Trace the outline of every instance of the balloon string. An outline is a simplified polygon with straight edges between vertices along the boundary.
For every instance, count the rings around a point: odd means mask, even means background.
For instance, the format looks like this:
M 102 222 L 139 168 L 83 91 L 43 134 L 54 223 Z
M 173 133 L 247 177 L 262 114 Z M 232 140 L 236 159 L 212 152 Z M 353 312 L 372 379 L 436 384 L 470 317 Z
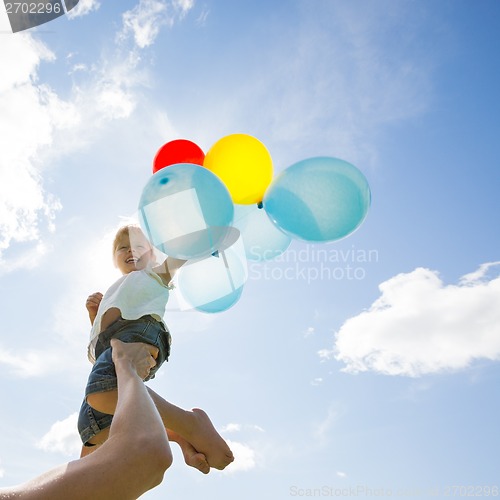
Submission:
M 142 220 L 144 224 L 148 239 L 152 246 L 153 245 L 154 246 L 153 242 L 153 238 L 151 232 L 150 226 L 144 210 L 144 207 L 142 207 L 141 206 L 140 211 L 142 215 Z
M 222 256 L 224 263 L 225 266 L 227 270 L 228 279 L 229 279 L 232 290 L 233 291 L 235 291 L 236 290 L 231 274 L 229 270 L 229 267 L 225 253 L 225 251 L 221 251 L 223 252 L 219 252 Z

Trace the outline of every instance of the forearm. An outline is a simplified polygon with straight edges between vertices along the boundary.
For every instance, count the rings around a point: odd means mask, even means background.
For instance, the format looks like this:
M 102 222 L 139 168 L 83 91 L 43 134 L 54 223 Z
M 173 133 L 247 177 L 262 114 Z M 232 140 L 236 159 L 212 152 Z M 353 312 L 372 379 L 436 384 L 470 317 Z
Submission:
M 116 363 L 115 365 L 118 381 L 118 401 L 113 420 L 113 424 L 110 430 L 110 436 L 123 434 L 123 440 L 129 440 L 131 436 L 136 436 L 144 432 L 150 436 L 154 436 L 154 440 L 164 441 L 164 445 L 168 446 L 164 425 L 162 420 L 150 395 L 144 383 L 134 370 L 132 366 L 127 366 L 126 363 Z

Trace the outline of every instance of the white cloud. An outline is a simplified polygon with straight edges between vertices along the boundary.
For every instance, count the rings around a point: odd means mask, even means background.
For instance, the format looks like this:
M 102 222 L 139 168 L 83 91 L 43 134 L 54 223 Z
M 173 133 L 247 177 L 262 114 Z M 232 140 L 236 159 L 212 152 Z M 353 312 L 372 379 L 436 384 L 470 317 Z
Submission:
M 0 344 L 0 366 L 4 365 L 9 368 L 13 375 L 20 378 L 27 378 L 40 376 L 52 371 L 57 371 L 61 365 L 58 362 L 58 356 L 56 352 L 45 350 L 46 351 L 32 349 L 27 351 L 24 349 L 20 355 L 19 350 L 15 350 L 4 347 Z
M 90 293 L 97 291 L 104 291 L 121 273 L 112 265 L 111 248 L 115 231 L 114 227 L 86 238 L 84 245 L 79 244 L 79 240 L 69 235 L 59 238 L 55 236 L 54 244 L 57 248 L 51 257 L 57 262 L 58 272 L 68 277 L 69 292 L 55 295 L 52 300 L 50 315 L 50 330 L 46 333 L 48 340 L 43 346 L 38 342 L 21 350 L 12 342 L 0 343 L 0 368 L 4 374 L 22 378 L 43 377 L 55 374 L 66 373 L 66 377 L 79 376 L 86 377 L 91 367 L 86 358 L 86 348 L 91 325 L 85 308 L 85 300 Z M 75 261 L 86 271 L 84 272 L 75 272 Z M 5 332 L 4 338 L 15 338 L 13 333 Z M 74 231 L 79 231 L 78 224 L 71 224 L 77 227 Z
M 49 333 L 49 342 L 41 347 L 32 346 L 20 352 L 18 346 L 0 344 L 0 365 L 4 373 L 22 378 L 41 377 L 58 373 L 65 373 L 69 376 L 81 373 L 85 378 L 90 370 L 90 365 L 86 358 L 86 348 L 91 325 L 85 307 L 85 301 L 88 295 L 96 291 L 105 292 L 106 288 L 120 276 L 119 271 L 113 266 L 111 254 L 112 241 L 118 225 L 86 239 L 84 246 L 79 245 L 78 240 L 74 240 L 75 246 L 66 242 L 64 246 L 63 256 L 55 255 L 60 273 L 69 276 L 70 293 L 63 293 L 55 298 L 51 315 L 51 329 Z M 84 273 L 75 273 L 75 261 L 85 269 Z M 6 334 L 4 338 L 15 338 L 12 334 Z M 61 247 L 60 241 L 56 240 L 55 245 Z
M 304 333 L 304 337 L 306 337 L 306 338 L 314 334 L 315 332 L 315 328 L 313 327 L 308 327 L 306 331 Z
M 185 14 L 186 13 L 191 9 L 193 8 L 194 4 L 194 0 L 173 0 L 173 5 L 181 14 Z
M 199 15 L 196 21 L 199 26 L 205 26 L 210 12 L 207 6 L 205 5 Z
M 84 363 L 79 363 L 74 359 L 81 359 L 69 356 L 68 345 L 61 344 L 55 347 L 51 345 L 40 349 L 33 348 L 29 349 L 23 348 L 18 350 L 0 345 L 0 366 L 4 372 L 6 367 L 11 375 L 18 378 L 23 378 L 42 377 L 51 374 L 68 372 L 68 370 L 74 370 Z M 82 352 L 82 346 L 78 351 L 74 351 L 78 354 Z M 80 358 L 85 361 L 83 357 Z
M 332 406 L 331 405 L 328 409 L 326 417 L 322 421 L 316 422 L 313 426 L 313 435 L 316 440 L 322 445 L 326 444 L 328 437 L 330 431 L 335 422 L 338 420 L 339 412 L 337 409 Z
M 359 2 L 320 2 L 312 9 L 307 2 L 302 5 L 300 24 L 294 28 L 294 35 L 291 39 L 288 32 L 276 34 L 265 58 L 259 67 L 260 77 L 247 78 L 247 85 L 240 85 L 241 92 L 234 99 L 246 102 L 248 107 L 266 110 L 266 123 L 272 123 L 273 142 L 293 145 L 286 154 L 292 159 L 306 155 L 331 154 L 348 159 L 356 164 L 375 162 L 377 158 L 376 140 L 387 125 L 418 116 L 427 110 L 431 101 L 431 72 L 439 51 L 424 51 L 419 30 L 424 24 L 431 31 L 432 27 L 423 10 L 406 3 L 397 6 L 385 4 L 385 9 L 377 2 L 363 4 L 364 15 L 359 16 Z M 248 113 L 248 109 L 238 104 L 234 112 Z M 406 22 L 412 17 L 412 27 Z
M 123 29 L 119 36 L 122 39 L 126 39 L 129 34 L 132 35 L 136 45 L 141 49 L 149 46 L 153 44 L 160 31 L 162 26 L 172 26 L 177 19 L 182 19 L 193 6 L 194 2 L 191 0 L 175 0 L 171 3 L 158 0 L 141 0 L 137 6 L 123 14 Z
M 107 126 L 110 122 L 129 118 L 136 108 L 140 89 L 149 86 L 147 73 L 141 65 L 141 59 L 136 53 L 132 51 L 124 55 L 119 53 L 121 49 L 117 48 L 112 57 L 102 57 L 98 63 L 88 66 L 76 61 L 69 73 L 75 74 L 76 70 L 80 76 L 79 81 L 73 86 L 71 99 L 80 115 L 79 127 L 75 127 L 69 135 L 66 131 L 63 146 L 70 150 L 74 150 L 99 138 L 103 128 Z
M 34 39 L 28 33 L 4 37 L 0 46 L 0 59 L 2 78 L 0 84 L 0 106 L 2 110 L 0 117 L 0 134 L 2 138 L 2 153 L 0 163 L 0 273 L 16 267 L 24 261 L 30 261 L 27 255 L 39 255 L 42 249 L 39 245 L 42 233 L 54 231 L 53 221 L 56 213 L 62 207 L 56 197 L 45 191 L 40 164 L 36 159 L 42 147 L 52 144 L 54 130 L 59 127 L 63 127 L 75 121 L 74 108 L 57 97 L 48 86 L 37 83 L 37 71 L 40 64 L 45 61 L 53 61 L 55 56 L 44 44 Z M 5 262 L 4 251 L 14 242 L 33 244 L 17 253 L 12 262 Z
M 229 423 L 221 429 L 221 432 L 237 432 L 241 431 L 241 424 L 233 423 Z
M 50 452 L 57 452 L 69 456 L 78 454 L 81 448 L 81 441 L 77 429 L 77 425 L 78 413 L 73 413 L 64 420 L 55 422 L 50 429 L 39 441 L 36 445 L 39 449 Z
M 241 432 L 242 430 L 246 430 L 264 432 L 263 428 L 259 426 L 254 424 L 250 424 L 244 425 L 236 423 L 229 423 L 221 429 L 221 432 L 224 433 L 237 432 Z
M 234 455 L 235 459 L 231 466 L 224 470 L 224 473 L 231 474 L 237 472 L 247 471 L 256 467 L 258 462 L 263 462 L 262 452 L 263 446 L 261 442 L 257 447 L 262 451 L 258 455 L 253 446 L 238 441 L 226 440 Z M 255 430 L 259 433 L 265 432 L 263 428 L 254 424 L 249 424 L 229 423 L 220 430 L 221 433 L 238 433 L 255 434 Z
M 444 285 L 437 272 L 419 267 L 412 272 L 400 274 L 382 283 L 379 287 L 381 295 L 368 310 L 346 321 L 335 335 L 335 344 L 333 350 L 324 350 L 319 353 L 323 359 L 334 358 L 346 364 L 344 371 L 352 373 L 370 371 L 391 375 L 420 376 L 425 374 L 463 369 L 478 359 L 500 360 L 500 262 L 483 264 L 477 271 L 464 275 L 458 285 Z
M 131 32 L 135 42 L 139 48 L 144 48 L 152 44 L 156 38 L 162 25 L 166 24 L 168 21 L 165 15 L 167 8 L 166 3 L 156 0 L 142 0 L 137 6 L 123 14 L 123 30 L 121 34 L 124 38 Z
M 481 264 L 477 270 L 462 276 L 460 282 L 464 285 L 470 285 L 472 286 L 476 283 L 492 277 L 496 270 L 496 266 L 500 265 L 500 262 L 493 262 L 491 263 L 487 263 Z
M 79 72 L 67 99 L 62 99 L 50 85 L 39 82 L 39 67 L 43 64 L 56 63 L 56 56 L 48 46 L 35 38 L 36 34 L 21 33 L 3 38 L 0 47 L 0 105 L 2 112 L 0 119 L 0 135 L 2 139 L 2 153 L 0 163 L 0 274 L 22 267 L 35 267 L 48 248 L 47 239 L 55 230 L 55 219 L 62 206 L 57 197 L 45 188 L 45 171 L 63 157 L 76 151 L 100 138 L 103 130 L 111 121 L 128 119 L 136 109 L 140 89 L 149 86 L 147 73 L 139 55 L 133 51 L 120 54 L 124 47 L 114 47 L 114 57 L 103 57 L 95 64 L 85 64 L 75 60 L 71 70 L 74 76 L 77 68 Z M 190 8 L 190 2 L 182 2 L 171 7 L 178 17 Z M 80 15 L 98 7 L 97 1 L 79 3 Z M 0 15 L 0 28 L 9 26 L 5 12 Z M 160 2 L 143 2 L 139 5 L 145 10 Z M 76 59 L 75 54 L 69 54 L 67 58 Z M 157 112 L 152 119 L 158 121 Z M 15 251 L 8 251 L 15 244 Z
M 227 442 L 233 453 L 234 457 L 234 461 L 228 468 L 224 470 L 224 473 L 229 474 L 237 472 L 247 471 L 252 469 L 256 467 L 257 463 L 256 458 L 256 452 L 249 446 L 245 444 L 233 441 L 227 440 Z
M 95 0 L 80 0 L 78 4 L 74 8 L 67 12 L 67 18 L 72 19 L 86 15 L 93 11 L 99 10 L 100 6 L 99 1 Z

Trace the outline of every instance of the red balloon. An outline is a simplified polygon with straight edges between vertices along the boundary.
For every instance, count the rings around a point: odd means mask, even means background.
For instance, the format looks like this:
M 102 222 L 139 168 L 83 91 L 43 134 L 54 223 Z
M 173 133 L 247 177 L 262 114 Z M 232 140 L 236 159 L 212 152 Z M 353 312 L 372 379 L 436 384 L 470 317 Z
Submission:
M 179 163 L 190 163 L 203 166 L 205 155 L 201 148 L 191 141 L 184 139 L 177 139 L 164 144 L 158 151 L 155 156 L 153 163 L 153 173 L 167 166 Z

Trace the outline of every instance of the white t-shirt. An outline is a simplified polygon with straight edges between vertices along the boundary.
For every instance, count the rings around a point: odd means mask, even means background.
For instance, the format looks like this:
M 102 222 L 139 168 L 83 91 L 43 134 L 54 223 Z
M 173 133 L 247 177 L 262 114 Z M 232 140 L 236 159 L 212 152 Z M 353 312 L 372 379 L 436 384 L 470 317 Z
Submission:
M 95 363 L 95 348 L 101 328 L 101 321 L 106 311 L 112 308 L 120 309 L 122 319 L 134 320 L 146 315 L 150 315 L 162 322 L 169 296 L 169 288 L 151 268 L 138 271 L 134 271 L 122 276 L 107 290 L 102 299 L 91 331 L 88 349 L 88 357 L 91 362 Z

